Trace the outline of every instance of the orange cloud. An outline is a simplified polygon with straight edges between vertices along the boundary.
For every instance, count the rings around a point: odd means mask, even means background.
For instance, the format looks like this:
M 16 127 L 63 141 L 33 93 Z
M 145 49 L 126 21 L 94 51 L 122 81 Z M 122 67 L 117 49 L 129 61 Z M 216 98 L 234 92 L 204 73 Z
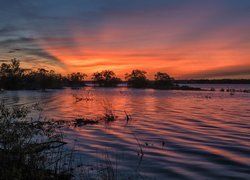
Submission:
M 249 41 L 244 41 L 245 31 L 245 23 L 240 21 L 233 25 L 229 23 L 223 23 L 216 19 L 220 14 L 219 9 L 194 9 L 191 8 L 183 10 L 180 16 L 174 11 L 154 11 L 146 13 L 132 14 L 124 16 L 111 16 L 107 22 L 92 31 L 88 30 L 78 22 L 74 22 L 69 25 L 69 29 L 66 36 L 57 36 L 50 38 L 41 38 L 36 41 L 47 53 L 60 60 L 66 65 L 65 73 L 76 71 L 81 71 L 88 74 L 105 69 L 115 70 L 121 78 L 126 73 L 136 68 L 148 71 L 149 78 L 153 78 L 154 71 L 165 71 L 177 78 L 205 77 L 204 74 L 208 74 L 207 78 L 219 78 L 217 71 L 224 70 L 236 72 L 241 69 L 242 65 L 246 66 L 250 65 L 248 48 L 250 48 Z M 240 74 L 236 77 L 250 78 L 250 73 Z M 237 74 L 231 73 L 225 73 L 233 78 Z M 198 15 L 193 11 L 198 11 Z M 169 15 L 173 18 L 168 19 Z

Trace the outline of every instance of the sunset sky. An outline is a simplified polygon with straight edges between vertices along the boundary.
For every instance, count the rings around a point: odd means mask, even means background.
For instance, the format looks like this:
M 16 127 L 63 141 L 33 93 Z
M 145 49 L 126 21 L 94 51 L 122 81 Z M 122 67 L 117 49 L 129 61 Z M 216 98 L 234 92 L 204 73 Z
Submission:
M 96 71 L 107 69 L 114 70 L 119 77 L 123 77 L 124 73 L 136 69 L 141 69 L 148 72 L 149 77 L 153 77 L 154 72 L 161 71 L 167 72 L 178 79 L 191 78 L 250 78 L 250 0 L 7 0 L 0 0 L 0 63 L 6 62 L 15 57 L 21 60 L 24 67 L 31 68 L 44 68 L 53 69 L 64 74 L 77 71 L 91 74 Z

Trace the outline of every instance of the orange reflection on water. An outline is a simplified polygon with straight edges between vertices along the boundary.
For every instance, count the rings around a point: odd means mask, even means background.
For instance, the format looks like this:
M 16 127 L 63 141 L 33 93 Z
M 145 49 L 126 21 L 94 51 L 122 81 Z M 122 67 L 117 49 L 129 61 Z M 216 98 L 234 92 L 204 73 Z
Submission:
M 89 161 L 100 160 L 103 153 L 110 152 L 114 155 L 125 157 L 124 168 L 136 168 L 138 162 L 141 158 L 141 148 L 144 153 L 142 160 L 143 171 L 154 175 L 155 174 L 165 176 L 170 171 L 193 178 L 198 177 L 203 177 L 204 172 L 208 173 L 212 172 L 210 175 L 214 177 L 221 177 L 221 173 L 226 174 L 233 173 L 240 177 L 246 177 L 245 169 L 249 169 L 249 117 L 249 94 L 237 93 L 233 96 L 226 92 L 192 91 L 166 91 L 119 88 L 88 88 L 76 90 L 66 89 L 49 91 L 45 93 L 39 92 L 29 92 L 23 91 L 17 92 L 7 92 L 3 95 L 8 97 L 8 101 L 23 104 L 28 104 L 35 101 L 33 99 L 40 99 L 44 109 L 43 115 L 50 119 L 75 121 L 73 120 L 77 118 L 84 118 L 99 119 L 105 112 L 104 107 L 107 103 L 112 106 L 112 110 L 117 117 L 116 121 L 109 124 L 108 125 L 102 121 L 96 125 L 89 125 L 78 127 L 63 128 L 65 135 L 65 140 Z M 90 97 L 94 99 L 90 101 L 83 101 L 76 102 L 76 96 L 81 98 Z M 124 110 L 131 115 L 132 119 L 126 122 Z M 211 96 L 208 100 L 207 96 Z

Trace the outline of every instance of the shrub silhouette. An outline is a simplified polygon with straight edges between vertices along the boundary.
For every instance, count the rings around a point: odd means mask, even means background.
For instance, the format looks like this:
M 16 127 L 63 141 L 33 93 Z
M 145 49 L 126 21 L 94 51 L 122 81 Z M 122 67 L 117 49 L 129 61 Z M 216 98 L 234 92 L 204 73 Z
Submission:
M 67 169 L 70 167 L 63 167 L 60 165 L 66 161 L 66 155 L 68 156 L 63 148 L 66 143 L 62 140 L 62 135 L 58 132 L 59 128 L 55 122 L 45 120 L 40 118 L 34 119 L 27 117 L 31 112 L 30 110 L 35 108 L 35 106 L 28 107 L 24 106 L 17 106 L 9 107 L 4 104 L 2 101 L 0 104 L 0 172 L 0 179 L 71 179 L 71 173 Z

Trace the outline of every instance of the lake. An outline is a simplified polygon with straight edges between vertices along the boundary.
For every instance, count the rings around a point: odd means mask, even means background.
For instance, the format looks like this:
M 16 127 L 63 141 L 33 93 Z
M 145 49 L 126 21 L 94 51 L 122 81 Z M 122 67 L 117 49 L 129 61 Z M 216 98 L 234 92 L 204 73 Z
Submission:
M 106 153 L 116 168 L 120 178 L 136 174 L 145 179 L 250 179 L 250 94 L 237 92 L 233 95 L 228 92 L 192 91 L 166 91 L 146 89 L 108 88 L 97 88 L 89 87 L 82 89 L 74 90 L 70 89 L 41 91 L 6 91 L 0 93 L 0 99 L 4 99 L 7 104 L 20 104 L 29 105 L 38 101 L 43 109 L 42 116 L 52 120 L 73 120 L 77 118 L 99 118 L 104 112 L 105 107 L 111 108 L 117 117 L 116 121 L 108 125 L 101 123 L 97 125 L 89 125 L 78 127 L 64 128 L 65 138 L 69 147 L 74 147 L 76 154 L 76 163 L 82 163 L 87 166 L 102 160 Z M 132 120 L 126 121 L 125 112 L 131 116 Z M 250 85 L 244 85 L 241 89 L 250 89 Z M 241 85 L 236 85 L 236 89 L 240 89 Z M 77 102 L 77 98 L 84 98 Z M 223 85 L 217 86 L 227 88 Z M 142 150 L 144 155 L 140 156 Z

